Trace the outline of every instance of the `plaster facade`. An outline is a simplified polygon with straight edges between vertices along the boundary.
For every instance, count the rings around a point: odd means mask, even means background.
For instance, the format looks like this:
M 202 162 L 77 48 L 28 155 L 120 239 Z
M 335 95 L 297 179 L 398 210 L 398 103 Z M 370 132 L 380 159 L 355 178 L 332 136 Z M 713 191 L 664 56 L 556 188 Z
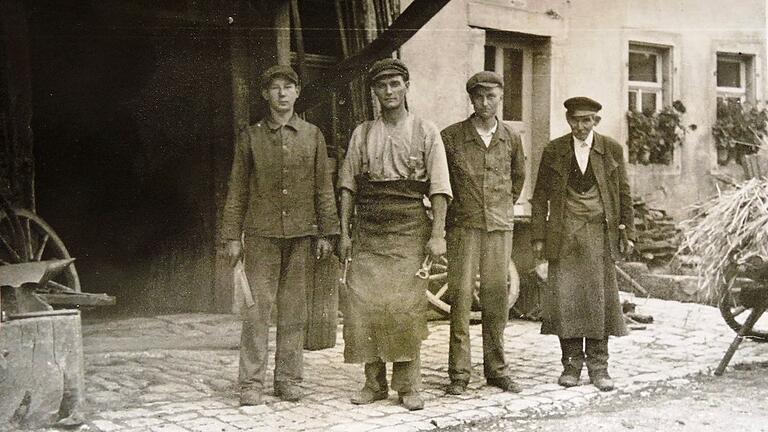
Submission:
M 762 101 L 766 92 L 766 1 L 747 0 L 725 5 L 715 0 L 540 0 L 453 0 L 442 10 L 402 48 L 400 54 L 411 70 L 410 108 L 433 121 L 441 128 L 467 117 L 473 111 L 463 85 L 472 74 L 484 68 L 486 45 L 505 38 L 531 52 L 533 66 L 525 77 L 530 99 L 524 103 L 524 122 L 514 124 L 528 131 L 526 147 L 531 179 L 535 176 L 542 149 L 549 140 L 569 132 L 561 101 L 576 95 L 590 96 L 603 104 L 598 132 L 611 136 L 624 145 L 627 138 L 629 44 L 657 49 L 664 57 L 663 106 L 680 99 L 688 109 L 682 120 L 686 125 L 695 124 L 697 129 L 687 131 L 684 144 L 676 150 L 671 165 L 630 165 L 629 170 L 633 191 L 654 206 L 666 209 L 679 219 L 686 216 L 688 205 L 711 195 L 715 191 L 712 173 L 723 173 L 736 177 L 743 176 L 741 166 L 734 164 L 718 166 L 715 144 L 711 132 L 716 116 L 716 73 L 718 53 L 739 54 L 750 60 L 745 74 L 749 85 L 747 101 Z M 534 182 L 530 180 L 522 201 L 528 199 Z M 404 9 L 411 0 L 400 2 Z M 522 213 L 529 211 L 523 201 Z

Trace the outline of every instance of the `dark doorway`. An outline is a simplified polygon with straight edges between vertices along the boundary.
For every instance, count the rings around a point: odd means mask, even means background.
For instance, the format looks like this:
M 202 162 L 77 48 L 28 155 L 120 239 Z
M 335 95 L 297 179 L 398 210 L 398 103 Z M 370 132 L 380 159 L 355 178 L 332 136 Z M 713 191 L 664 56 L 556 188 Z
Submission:
M 31 61 L 32 65 L 36 174 L 37 212 L 59 232 L 77 262 L 84 292 L 105 292 L 118 297 L 118 311 L 137 313 L 210 310 L 213 294 L 216 204 L 216 178 L 214 164 L 217 149 L 232 142 L 231 85 L 227 39 L 216 31 L 189 24 L 153 20 L 151 7 L 137 16 L 110 11 L 110 6 L 90 1 L 84 6 L 54 6 L 41 3 L 30 10 Z

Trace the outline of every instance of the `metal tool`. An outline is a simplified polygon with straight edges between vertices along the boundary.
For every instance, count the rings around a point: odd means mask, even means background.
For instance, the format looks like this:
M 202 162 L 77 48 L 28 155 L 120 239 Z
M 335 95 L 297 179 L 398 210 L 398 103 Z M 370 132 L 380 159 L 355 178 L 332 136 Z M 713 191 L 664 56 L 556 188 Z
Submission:
M 430 275 L 430 270 L 432 265 L 432 261 L 431 256 L 428 255 L 424 260 L 422 264 L 420 269 L 416 272 L 416 276 L 421 279 L 428 279 Z
M 347 274 L 349 266 L 349 264 L 351 261 L 350 259 L 346 259 L 344 262 L 343 274 L 339 281 L 341 284 L 346 285 L 347 281 Z

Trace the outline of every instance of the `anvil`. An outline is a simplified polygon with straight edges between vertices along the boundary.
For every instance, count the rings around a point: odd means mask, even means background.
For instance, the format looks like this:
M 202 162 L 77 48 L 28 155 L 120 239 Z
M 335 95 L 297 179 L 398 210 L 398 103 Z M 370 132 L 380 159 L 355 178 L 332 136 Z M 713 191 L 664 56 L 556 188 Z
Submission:
M 4 265 L 0 266 L 0 310 L 6 315 L 24 314 L 30 312 L 49 311 L 53 308 L 40 298 L 34 291 L 39 287 L 45 287 L 50 280 L 61 272 L 74 262 L 74 258 L 69 259 L 53 260 Z

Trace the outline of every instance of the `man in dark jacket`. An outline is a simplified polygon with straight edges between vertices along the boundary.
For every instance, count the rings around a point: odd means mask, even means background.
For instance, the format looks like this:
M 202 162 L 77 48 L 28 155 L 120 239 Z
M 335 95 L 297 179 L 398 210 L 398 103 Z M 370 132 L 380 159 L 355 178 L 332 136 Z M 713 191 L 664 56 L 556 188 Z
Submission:
M 244 130 L 236 143 L 223 218 L 223 233 L 228 254 L 234 264 L 244 255 L 240 237 L 244 234 L 245 247 L 244 262 L 255 304 L 244 311 L 241 339 L 239 377 L 241 405 L 260 405 L 267 365 L 269 320 L 272 302 L 276 299 L 277 313 L 277 328 L 274 381 L 274 394 L 283 400 L 296 401 L 302 396 L 297 384 L 302 380 L 304 327 L 306 318 L 306 262 L 310 259 L 326 259 L 331 255 L 332 245 L 327 237 L 340 233 L 324 137 L 317 127 L 299 118 L 294 112 L 294 105 L 299 93 L 299 77 L 290 67 L 278 65 L 267 69 L 262 76 L 262 96 L 269 104 L 269 113 L 265 118 Z M 316 244 L 314 251 L 310 251 L 314 239 Z
M 469 333 L 469 323 L 476 273 L 480 273 L 480 297 L 482 318 L 484 374 L 488 384 L 512 392 L 520 392 L 520 387 L 509 377 L 504 354 L 504 331 L 508 317 L 508 272 L 512 249 L 513 207 L 521 192 L 525 177 L 525 159 L 520 138 L 510 127 L 499 120 L 496 115 L 503 93 L 502 79 L 497 73 L 485 71 L 476 74 L 468 80 L 466 87 L 475 111 L 468 119 L 450 126 L 441 132 L 445 146 L 454 198 L 447 215 L 449 268 L 448 282 L 452 300 L 450 320 L 449 375 L 451 380 L 446 393 L 457 395 L 464 393 L 471 374 L 471 359 Z
M 572 132 L 550 142 L 543 152 L 532 202 L 532 233 L 534 254 L 549 261 L 548 291 L 542 298 L 543 315 L 542 334 L 554 334 L 560 338 L 563 371 L 557 382 L 564 387 L 578 386 L 583 363 L 586 363 L 591 382 L 602 391 L 613 390 L 614 384 L 608 373 L 608 335 L 622 336 L 627 333 L 619 301 L 614 262 L 632 251 L 634 234 L 632 203 L 626 172 L 622 147 L 612 139 L 593 132 L 599 120 L 600 103 L 585 97 L 575 97 L 565 101 L 566 117 Z

